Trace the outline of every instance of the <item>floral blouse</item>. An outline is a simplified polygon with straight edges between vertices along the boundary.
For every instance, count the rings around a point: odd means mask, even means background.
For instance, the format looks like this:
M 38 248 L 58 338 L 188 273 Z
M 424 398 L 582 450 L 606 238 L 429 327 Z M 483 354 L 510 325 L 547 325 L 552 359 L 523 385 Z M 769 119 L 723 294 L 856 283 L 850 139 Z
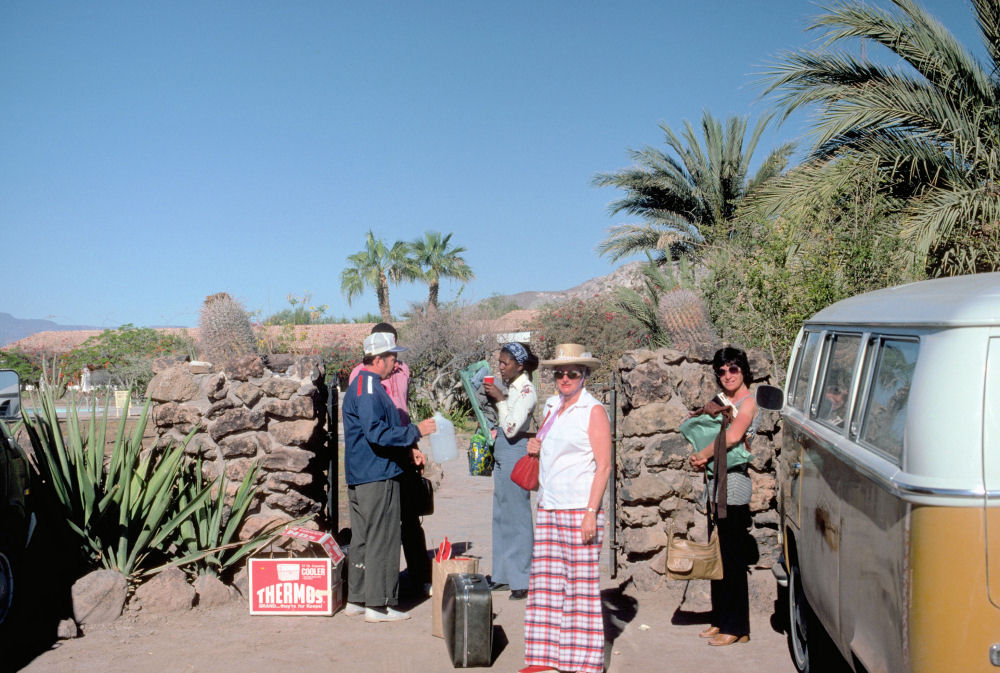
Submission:
M 498 426 L 508 439 L 513 439 L 518 435 L 528 431 L 531 421 L 531 416 L 537 401 L 537 394 L 527 374 L 522 372 L 508 387 L 507 399 L 497 402 L 498 420 Z

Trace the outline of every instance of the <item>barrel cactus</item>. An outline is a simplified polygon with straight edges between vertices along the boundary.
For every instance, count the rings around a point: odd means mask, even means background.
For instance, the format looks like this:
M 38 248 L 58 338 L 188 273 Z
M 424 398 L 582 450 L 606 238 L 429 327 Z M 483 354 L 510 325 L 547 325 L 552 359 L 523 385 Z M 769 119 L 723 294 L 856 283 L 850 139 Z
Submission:
M 223 292 L 207 296 L 200 312 L 200 339 L 203 355 L 209 361 L 222 364 L 235 358 L 258 353 L 257 342 L 249 315 L 240 303 L 227 293 Z

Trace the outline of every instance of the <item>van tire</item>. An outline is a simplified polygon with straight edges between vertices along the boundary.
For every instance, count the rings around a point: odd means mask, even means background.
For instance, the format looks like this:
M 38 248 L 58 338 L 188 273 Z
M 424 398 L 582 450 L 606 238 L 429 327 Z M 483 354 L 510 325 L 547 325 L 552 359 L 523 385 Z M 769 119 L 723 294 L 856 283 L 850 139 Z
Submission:
M 2 624 L 6 618 L 13 602 L 14 592 L 14 580 L 13 569 L 9 559 L 4 553 L 0 552 L 0 624 Z
M 801 575 L 796 558 L 792 556 L 788 565 L 789 574 L 788 593 L 788 644 L 793 663 L 800 673 L 821 673 L 837 668 L 832 662 L 840 659 L 839 655 L 834 657 L 835 648 L 808 602 L 802 587 Z

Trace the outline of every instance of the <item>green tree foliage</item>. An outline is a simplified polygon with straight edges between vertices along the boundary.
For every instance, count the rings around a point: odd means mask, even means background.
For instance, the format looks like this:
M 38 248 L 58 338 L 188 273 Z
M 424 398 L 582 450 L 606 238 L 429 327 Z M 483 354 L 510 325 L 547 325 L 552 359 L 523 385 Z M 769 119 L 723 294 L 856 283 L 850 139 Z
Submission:
M 86 367 L 92 371 L 105 370 L 110 374 L 112 385 L 144 391 L 152 376 L 152 361 L 159 357 L 176 354 L 193 354 L 194 348 L 193 343 L 189 338 L 175 334 L 169 334 L 150 328 L 139 328 L 129 323 L 114 330 L 106 330 L 99 335 L 91 337 L 80 346 L 61 357 L 59 363 L 62 372 L 74 380 L 79 380 L 81 370 Z
M 596 296 L 585 299 L 573 299 L 544 307 L 529 326 L 531 333 L 531 346 L 540 360 L 554 357 L 555 346 L 561 343 L 579 343 L 590 349 L 594 357 L 600 359 L 602 364 L 594 373 L 595 380 L 604 383 L 610 382 L 610 373 L 615 367 L 618 360 L 625 351 L 650 346 L 650 334 L 643 324 L 620 309 L 616 304 L 613 296 Z
M 1000 97 L 1000 12 L 996 0 L 971 0 L 979 30 L 985 43 L 989 60 L 980 64 L 945 28 L 912 0 L 892 0 L 895 10 L 888 11 L 858 2 L 838 3 L 816 18 L 812 28 L 825 34 L 824 49 L 787 54 L 769 73 L 770 89 L 786 114 L 803 107 L 816 108 L 815 140 L 809 160 L 771 195 L 775 212 L 787 212 L 801 198 L 820 192 L 831 195 L 863 173 L 878 173 L 884 192 L 903 197 L 902 233 L 912 251 L 910 262 L 933 275 L 951 275 L 1000 269 Z M 887 54 L 903 65 L 885 68 L 866 54 Z M 843 163 L 850 173 L 829 169 Z M 865 50 L 861 55 L 849 51 L 853 45 Z
M 37 385 L 42 374 L 41 357 L 25 351 L 14 349 L 12 350 L 0 350 L 0 369 L 9 369 L 15 371 L 18 375 L 22 385 L 28 384 Z
M 390 247 L 381 239 L 376 238 L 370 229 L 362 250 L 347 257 L 348 266 L 340 273 L 341 289 L 349 304 L 367 288 L 375 288 L 382 320 L 388 323 L 392 320 L 389 293 L 389 284 L 415 280 L 421 277 L 421 271 L 410 255 L 410 246 L 405 242 L 397 241 Z
M 815 194 L 795 210 L 794 217 L 769 217 L 761 208 L 748 208 L 739 215 L 739 233 L 730 240 L 712 247 L 704 257 L 710 275 L 701 283 L 701 292 L 707 303 L 711 319 L 722 339 L 769 350 L 776 367 L 784 368 L 801 322 L 830 304 L 853 295 L 918 279 L 905 263 L 912 249 L 898 236 L 899 202 L 885 195 L 876 177 L 854 174 L 852 182 L 844 183 L 836 193 Z
M 688 121 L 680 138 L 665 124 L 659 124 L 666 137 L 667 148 L 676 156 L 651 147 L 630 151 L 634 167 L 596 176 L 593 182 L 598 186 L 611 186 L 625 191 L 625 196 L 609 205 L 612 215 L 624 212 L 642 217 L 642 223 L 616 225 L 609 228 L 609 236 L 599 244 L 598 251 L 616 261 L 635 253 L 650 252 L 659 260 L 669 260 L 676 252 L 689 249 L 694 245 L 722 240 L 733 234 L 733 217 L 739 204 L 765 181 L 781 172 L 793 150 L 793 145 L 785 144 L 771 152 L 751 178 L 749 170 L 750 163 L 768 119 L 759 120 L 747 139 L 747 119 L 733 116 L 727 119 L 725 126 L 706 111 L 701 124 L 704 147 Z
M 467 249 L 459 246 L 450 247 L 451 232 L 443 236 L 440 232 L 427 231 L 422 239 L 417 239 L 410 244 L 410 256 L 421 270 L 421 279 L 429 285 L 428 303 L 429 307 L 437 308 L 440 282 L 443 277 L 462 281 L 468 281 L 474 279 L 474 274 L 461 255 Z

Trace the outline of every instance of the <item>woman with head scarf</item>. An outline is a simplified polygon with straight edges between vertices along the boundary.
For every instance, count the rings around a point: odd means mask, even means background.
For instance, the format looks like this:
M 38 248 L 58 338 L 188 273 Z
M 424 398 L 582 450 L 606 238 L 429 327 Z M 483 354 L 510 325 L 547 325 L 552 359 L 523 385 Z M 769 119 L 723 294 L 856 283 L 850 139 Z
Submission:
M 539 456 L 539 490 L 535 537 L 525 621 L 526 673 L 551 670 L 602 673 L 604 660 L 604 634 L 599 581 L 599 557 L 605 523 L 602 502 L 611 471 L 611 438 L 609 418 L 602 404 L 584 387 L 588 376 L 599 361 L 578 344 L 560 344 L 553 360 L 543 360 L 540 365 L 551 368 L 558 395 L 548 398 L 542 411 L 544 419 L 536 437 L 528 440 L 527 454 Z
M 526 598 L 531 558 L 533 535 L 529 492 L 511 481 L 510 472 L 516 462 L 526 454 L 528 435 L 537 396 L 529 376 L 537 366 L 537 361 L 525 344 L 511 341 L 502 347 L 498 356 L 500 374 L 507 389 L 506 396 L 491 382 L 484 382 L 484 391 L 497 408 L 497 430 L 494 446 L 494 487 L 492 533 L 493 542 L 491 588 L 496 591 L 510 588 L 510 600 L 520 600 Z

